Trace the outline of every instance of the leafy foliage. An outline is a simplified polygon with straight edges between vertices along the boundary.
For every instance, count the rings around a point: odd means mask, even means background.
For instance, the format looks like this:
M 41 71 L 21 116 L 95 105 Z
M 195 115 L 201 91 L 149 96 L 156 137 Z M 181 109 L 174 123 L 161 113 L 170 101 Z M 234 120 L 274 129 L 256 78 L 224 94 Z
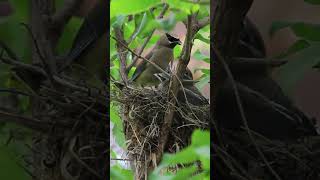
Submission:
M 290 46 L 287 51 L 280 55 L 280 59 L 281 58 L 288 61 L 288 63 L 280 68 L 277 74 L 276 78 L 285 92 L 288 94 L 292 94 L 292 90 L 293 90 L 298 81 L 302 79 L 306 71 L 319 66 L 320 64 L 319 42 L 320 40 L 320 24 L 315 24 L 304 22 L 294 22 L 282 21 L 278 21 L 273 23 L 271 27 L 269 32 L 272 37 L 277 31 L 285 28 L 289 28 L 294 34 L 298 39 L 295 43 Z M 305 2 L 316 5 L 320 4 L 320 0 L 305 0 Z
M 165 154 L 159 166 L 154 171 L 151 175 L 150 179 L 164 179 L 171 180 L 186 179 L 191 176 L 195 175 L 191 178 L 196 179 L 210 179 L 210 132 L 206 131 L 197 130 L 193 132 L 191 145 L 179 152 L 175 154 Z M 203 171 L 201 173 L 194 175 L 198 170 L 195 163 L 190 166 L 187 166 L 181 169 L 179 169 L 177 173 L 172 173 L 168 172 L 163 177 L 161 174 L 161 170 L 165 168 L 169 168 L 170 166 L 174 166 L 178 164 L 185 163 L 185 164 L 189 163 L 193 163 L 196 161 L 200 161 L 202 166 Z
M 205 17 L 209 17 L 210 7 L 181 0 L 171 0 L 161 1 L 159 0 L 137 1 L 133 4 L 127 0 L 111 1 L 110 28 L 110 35 L 115 36 L 114 28 L 122 27 L 125 40 L 129 42 L 128 47 L 137 52 L 148 37 L 155 30 L 169 32 L 180 22 L 184 21 L 191 12 L 199 12 L 198 18 L 201 19 Z M 209 179 L 209 173 L 210 169 L 209 162 L 209 155 L 210 151 L 209 146 L 210 141 L 209 136 L 209 132 L 196 131 L 193 136 L 192 145 L 176 155 L 165 154 L 161 168 L 167 167 L 171 164 L 178 164 L 200 160 L 204 170 L 194 178 L 203 179 Z M 204 47 L 208 47 L 210 42 L 209 40 L 210 28 L 207 26 L 199 31 L 195 38 L 195 47 L 196 51 L 193 55 L 194 58 L 205 63 L 210 63 L 210 57 L 202 53 L 200 49 Z M 119 115 L 119 108 L 115 102 L 111 99 L 110 117 L 111 121 L 114 125 L 113 133 L 118 144 L 124 148 L 124 139 L 122 125 L 122 121 Z M 110 74 L 116 81 L 121 81 L 119 70 L 120 64 L 116 47 L 116 41 L 110 37 Z M 111 179 L 133 179 L 132 172 L 121 168 L 118 164 L 110 168 L 111 172 Z M 197 166 L 191 166 L 180 170 L 175 174 L 171 174 L 167 176 L 173 179 L 185 179 L 197 170 Z M 199 69 L 203 74 L 198 85 L 200 89 L 210 80 L 210 69 Z M 159 40 L 159 35 L 154 34 L 146 45 L 146 49 L 151 47 Z M 163 2 L 168 4 L 168 9 L 163 19 L 157 18 L 163 10 Z M 182 52 L 182 47 L 176 47 L 174 50 L 174 56 L 177 60 Z M 127 58 L 127 64 L 131 64 L 134 58 L 132 54 L 128 53 Z M 159 179 L 163 178 L 156 170 L 151 177 L 154 179 Z M 130 78 L 135 69 L 133 67 L 127 76 Z M 113 87 L 111 85 L 111 92 Z

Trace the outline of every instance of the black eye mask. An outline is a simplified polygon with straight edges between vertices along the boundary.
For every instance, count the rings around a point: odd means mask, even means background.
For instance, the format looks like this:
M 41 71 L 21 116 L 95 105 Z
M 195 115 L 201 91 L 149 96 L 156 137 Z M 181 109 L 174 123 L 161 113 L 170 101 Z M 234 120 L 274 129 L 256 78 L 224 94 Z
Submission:
M 172 42 L 179 42 L 180 40 L 179 39 L 174 37 L 167 33 L 166 34 L 166 35 L 169 41 Z

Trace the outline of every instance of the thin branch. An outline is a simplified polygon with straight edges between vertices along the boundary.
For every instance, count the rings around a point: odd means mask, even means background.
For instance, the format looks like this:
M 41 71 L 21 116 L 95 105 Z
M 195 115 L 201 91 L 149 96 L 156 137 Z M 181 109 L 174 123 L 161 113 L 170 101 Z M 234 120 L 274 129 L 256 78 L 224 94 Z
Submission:
M 53 75 L 57 74 L 56 73 L 56 65 L 54 61 L 54 57 L 51 51 L 51 48 L 41 48 L 44 50 L 44 54 L 42 53 L 41 52 L 38 40 L 36 38 L 33 33 L 31 29 L 27 24 L 23 23 L 21 23 L 27 30 L 30 35 L 31 35 L 31 40 L 32 38 L 35 48 L 35 49 L 43 65 L 45 71 L 47 72 L 48 78 L 50 81 L 52 86 L 54 87 Z M 39 36 L 39 38 L 41 42 L 41 38 Z
M 84 0 L 65 0 L 63 5 L 61 9 L 60 9 L 51 16 L 48 20 L 51 28 L 57 29 L 61 31 L 67 23 L 71 18 L 76 11 L 77 11 Z
M 144 59 L 142 60 L 146 61 L 152 65 L 160 71 L 169 77 L 170 75 L 164 70 L 156 64 L 153 62 L 137 54 L 126 45 L 122 42 L 116 39 L 115 37 L 111 36 L 112 38 L 118 42 L 125 48 L 133 54 L 137 56 L 139 58 Z
M 206 17 L 198 21 L 197 26 L 198 30 L 199 30 L 210 24 L 210 17 Z
M 139 55 L 134 54 L 135 56 L 135 57 L 132 62 L 126 69 L 126 73 L 128 74 L 129 72 L 136 63 L 137 61 L 141 56 L 146 46 L 150 40 L 153 35 L 153 34 L 155 31 L 155 29 L 153 29 L 150 34 L 146 39 L 143 44 L 139 50 L 137 54 Z M 160 13 L 157 18 L 158 19 L 164 18 L 163 17 L 164 15 L 169 8 L 168 4 L 164 4 L 163 10 Z
M 98 178 L 99 179 L 103 179 L 102 175 L 101 175 L 97 172 L 91 167 L 89 165 L 79 158 L 79 156 L 75 153 L 73 149 L 75 146 L 77 138 L 77 136 L 76 136 L 72 138 L 69 145 L 68 150 L 68 151 L 73 158 L 86 169 L 92 174 Z
M 118 161 L 134 161 L 130 159 L 119 158 L 112 158 L 109 160 Z
M 4 122 L 15 123 L 29 128 L 35 130 L 43 132 L 47 132 L 47 131 L 53 124 L 52 122 L 48 122 L 23 116 L 0 110 L 0 122 Z
M 172 81 L 170 81 L 169 92 L 170 100 L 168 103 L 167 112 L 165 115 L 162 127 L 161 128 L 162 130 L 159 139 L 159 147 L 157 152 L 156 153 L 156 159 L 157 163 L 159 163 L 161 159 L 164 152 L 164 148 L 167 142 L 168 138 L 169 130 L 171 129 L 172 121 L 173 121 L 175 102 L 176 104 L 175 98 L 178 92 L 179 88 L 179 79 L 185 71 L 190 59 L 191 50 L 193 42 L 193 38 L 194 34 L 198 31 L 193 31 L 194 27 L 193 26 L 194 20 L 197 20 L 194 18 L 194 14 L 188 16 L 187 21 L 187 32 L 183 47 L 182 54 L 179 59 L 179 61 L 177 67 L 176 75 L 174 75 Z
M 126 46 L 127 48 L 128 43 L 125 41 L 123 32 L 121 28 L 120 27 L 116 27 L 114 28 L 117 44 L 117 51 L 119 56 L 120 62 L 120 72 L 121 78 L 126 87 L 128 83 L 128 78 L 126 72 L 126 66 L 127 54 L 128 52 Z
M 237 87 L 233 76 L 230 69 L 217 49 L 213 46 L 211 46 L 211 47 L 217 58 L 217 59 L 222 65 L 228 77 L 231 81 L 232 87 L 234 91 L 236 99 L 236 102 L 239 109 L 241 118 L 245 126 L 245 128 L 250 138 L 254 145 L 256 150 L 261 157 L 264 163 L 265 163 L 269 170 L 274 176 L 277 180 L 281 180 L 280 176 L 276 173 L 270 165 L 270 164 L 259 147 L 252 134 L 249 127 L 247 119 L 245 115 L 241 99 L 239 94 L 238 87 Z
M 80 86 L 73 83 L 65 80 L 55 75 L 53 78 L 54 82 L 69 88 L 73 90 L 80 91 L 86 93 L 91 97 L 98 99 L 98 100 L 103 101 L 105 100 L 106 95 L 104 92 L 100 91 L 98 91 L 98 92 L 89 87 L 84 86 Z M 9 58 L 0 57 L 0 59 L 3 63 L 15 66 L 20 68 L 25 69 L 29 71 L 37 73 L 42 76 L 47 77 L 48 77 L 46 72 L 40 67 L 33 65 L 26 64 Z

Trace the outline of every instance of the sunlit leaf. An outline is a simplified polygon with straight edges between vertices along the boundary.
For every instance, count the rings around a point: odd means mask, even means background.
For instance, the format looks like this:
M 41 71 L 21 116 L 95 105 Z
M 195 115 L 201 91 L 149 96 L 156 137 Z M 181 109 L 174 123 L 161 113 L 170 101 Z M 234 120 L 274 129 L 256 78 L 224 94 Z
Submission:
M 161 3 L 161 0 L 143 0 L 135 1 L 133 4 L 131 0 L 113 0 L 112 2 L 111 0 L 110 17 L 111 18 L 118 15 L 125 15 L 134 14 L 145 11 Z M 129 4 L 131 5 L 126 5 Z
M 132 171 L 124 169 L 117 165 L 110 167 L 110 174 L 111 180 L 129 180 L 134 179 L 133 176 L 133 175 Z
M 175 0 L 167 0 L 167 4 L 168 3 L 170 8 L 178 9 L 186 13 L 186 14 L 190 14 L 196 12 L 200 9 L 200 5 L 195 3 L 185 2 L 187 1 Z
M 210 39 L 209 38 L 205 38 L 204 36 L 199 33 L 198 32 L 195 36 L 195 39 L 199 39 L 199 40 L 208 44 L 210 44 Z
M 197 50 L 193 55 L 194 58 L 198 60 L 204 61 L 205 62 L 210 63 L 210 57 L 205 55 L 200 52 L 200 50 Z
M 176 46 L 174 49 L 174 58 L 177 59 L 180 55 L 182 51 L 182 46 Z
M 205 86 L 208 85 L 208 84 L 210 80 L 210 76 L 206 75 L 204 75 L 204 77 L 203 75 L 201 79 L 200 77 L 200 82 L 196 83 L 196 87 L 199 89 L 201 89 Z
M 121 147 L 123 147 L 125 146 L 125 139 L 122 125 L 122 121 L 120 117 L 119 116 L 119 110 L 117 106 L 111 105 L 110 108 L 110 120 L 114 123 L 113 132 L 114 137 L 115 135 L 116 141 Z
M 195 130 L 192 135 L 191 145 L 186 148 L 175 154 L 164 154 L 164 155 L 160 164 L 153 172 L 149 177 L 151 180 L 160 179 L 186 179 L 193 178 L 194 173 L 198 170 L 195 164 L 191 164 L 191 165 L 178 170 L 176 174 L 168 173 L 163 175 L 159 172 L 164 168 L 178 164 L 189 163 L 193 163 L 198 160 L 200 160 L 202 165 L 204 168 L 203 174 L 195 177 L 198 180 L 201 176 L 204 179 L 208 179 L 209 174 L 210 170 L 210 133 L 207 131 Z

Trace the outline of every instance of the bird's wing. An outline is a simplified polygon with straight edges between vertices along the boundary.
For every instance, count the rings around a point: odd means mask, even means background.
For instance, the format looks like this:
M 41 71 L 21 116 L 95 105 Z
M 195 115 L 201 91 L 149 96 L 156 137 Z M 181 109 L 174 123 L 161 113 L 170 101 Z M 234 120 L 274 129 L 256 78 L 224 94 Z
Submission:
M 210 104 L 209 103 L 208 101 L 195 86 L 187 86 L 189 87 L 184 87 L 184 88 L 179 90 L 177 97 L 180 102 L 185 103 L 187 103 L 186 102 L 196 106 L 201 106 Z
M 148 62 L 144 61 L 139 65 L 138 65 L 131 79 L 131 81 L 133 81 L 137 79 L 146 68 L 148 64 L 146 63 Z
M 314 127 L 309 126 L 305 126 L 305 120 L 308 119 L 302 112 L 298 113 L 296 108 L 293 108 L 293 105 L 286 105 L 269 98 L 258 92 L 238 82 L 235 83 L 237 87 L 245 115 L 251 129 L 268 137 L 268 138 L 283 139 L 290 139 L 298 137 L 302 135 L 314 135 L 316 131 L 315 131 Z M 222 89 L 217 96 L 216 101 L 216 118 L 219 119 L 219 123 L 226 127 L 237 128 L 241 126 L 243 120 L 240 118 L 240 113 L 239 108 L 236 102 L 232 82 L 227 80 Z
M 143 62 L 140 62 L 142 63 L 138 65 L 131 79 L 133 82 L 137 77 L 138 79 L 138 77 L 141 73 L 146 67 L 147 66 L 147 62 L 143 60 Z M 154 46 L 153 49 L 144 57 L 149 60 L 149 58 L 150 60 L 156 48 Z

